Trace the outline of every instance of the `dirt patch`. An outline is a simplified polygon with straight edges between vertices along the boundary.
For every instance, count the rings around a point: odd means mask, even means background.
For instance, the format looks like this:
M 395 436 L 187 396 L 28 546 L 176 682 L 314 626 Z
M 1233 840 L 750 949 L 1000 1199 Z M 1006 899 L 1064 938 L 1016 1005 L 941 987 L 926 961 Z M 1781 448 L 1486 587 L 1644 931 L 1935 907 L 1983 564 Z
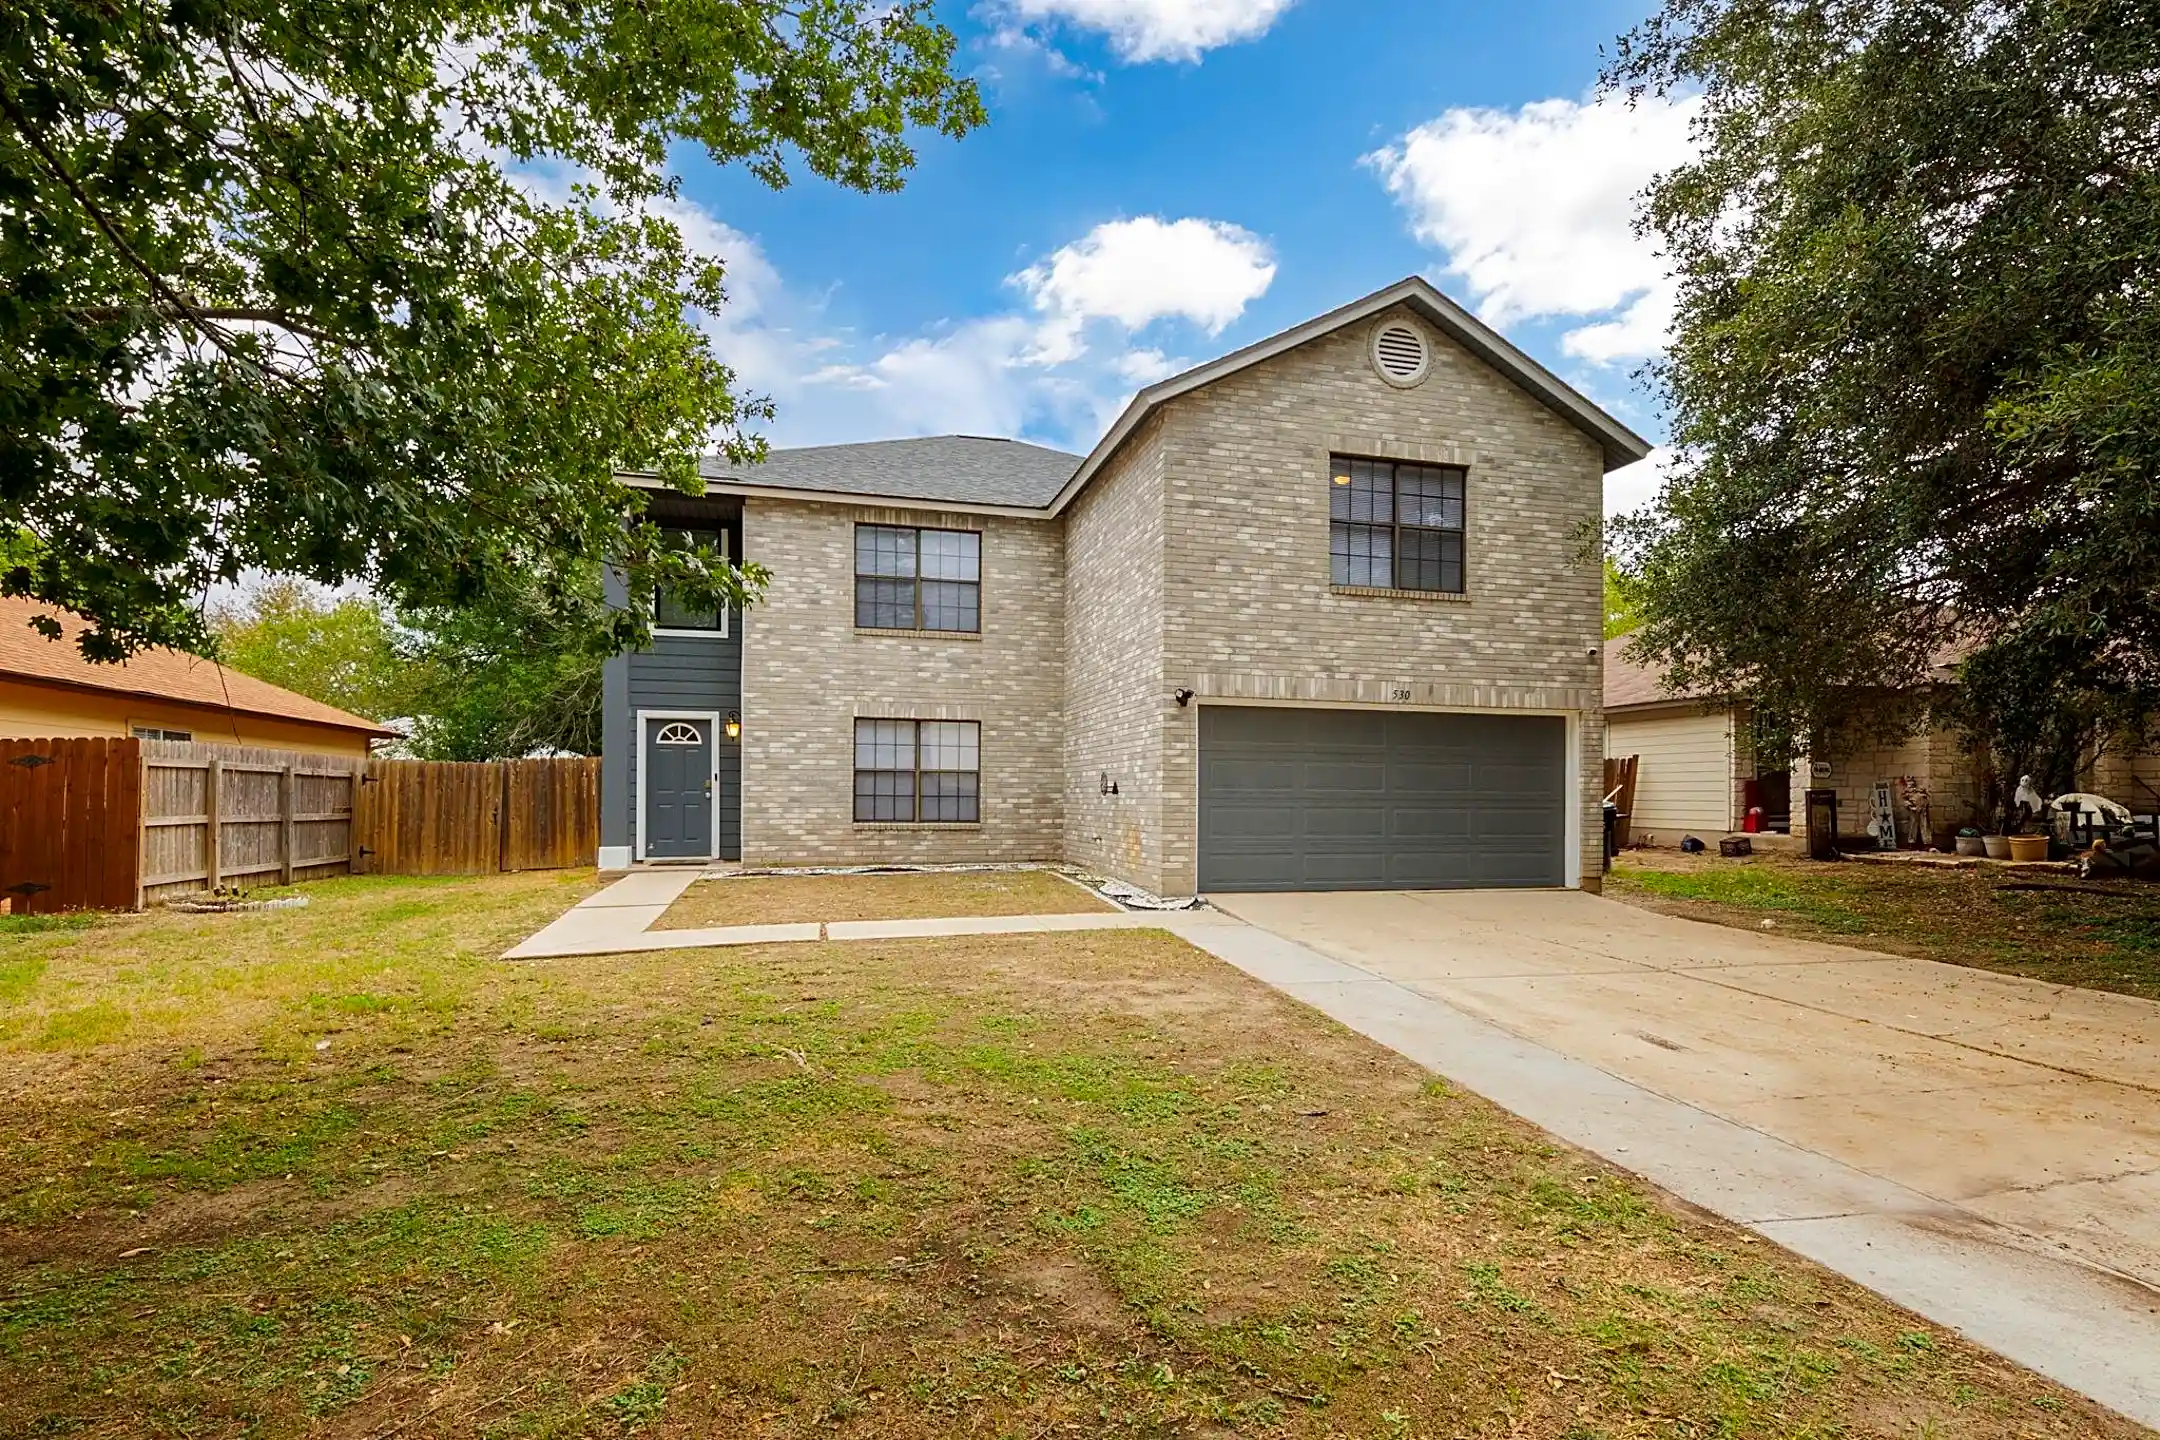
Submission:
M 1049 870 L 784 876 L 742 876 L 698 881 L 664 913 L 653 929 L 705 928 L 740 925 L 1107 912 L 1118 908 L 1076 883 Z
M 1008 1273 L 1008 1282 L 1032 1304 L 1047 1309 L 1052 1328 L 1074 1328 L 1098 1336 L 1116 1336 L 1128 1330 L 1131 1320 L 1122 1301 L 1091 1267 L 1075 1259 L 1060 1257 L 1033 1257 L 1017 1264 Z

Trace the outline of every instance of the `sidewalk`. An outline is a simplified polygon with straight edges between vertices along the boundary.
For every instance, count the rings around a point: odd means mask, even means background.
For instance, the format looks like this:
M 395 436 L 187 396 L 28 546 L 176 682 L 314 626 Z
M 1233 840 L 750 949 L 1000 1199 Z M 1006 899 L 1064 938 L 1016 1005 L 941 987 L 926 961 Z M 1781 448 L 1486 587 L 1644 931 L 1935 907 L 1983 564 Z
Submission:
M 828 940 L 842 941 L 1135 928 L 1167 928 L 1164 912 L 1109 911 L 1060 914 L 795 923 L 656 930 L 650 928 L 703 874 L 694 870 L 634 872 L 568 910 L 564 915 L 504 953 L 503 959 L 538 959 L 682 949 Z M 1185 921 L 1237 923 L 1204 911 L 1176 912 Z

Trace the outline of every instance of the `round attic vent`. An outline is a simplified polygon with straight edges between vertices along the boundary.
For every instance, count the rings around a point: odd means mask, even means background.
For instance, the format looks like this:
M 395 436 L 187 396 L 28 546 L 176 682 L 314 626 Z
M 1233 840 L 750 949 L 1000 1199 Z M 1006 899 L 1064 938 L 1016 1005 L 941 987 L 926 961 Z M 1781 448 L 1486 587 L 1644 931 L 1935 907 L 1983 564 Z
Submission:
M 1415 385 L 1424 379 L 1430 365 L 1430 353 L 1425 337 L 1419 330 L 1405 323 L 1397 322 L 1376 329 L 1372 344 L 1373 363 L 1380 374 L 1391 383 L 1402 386 Z

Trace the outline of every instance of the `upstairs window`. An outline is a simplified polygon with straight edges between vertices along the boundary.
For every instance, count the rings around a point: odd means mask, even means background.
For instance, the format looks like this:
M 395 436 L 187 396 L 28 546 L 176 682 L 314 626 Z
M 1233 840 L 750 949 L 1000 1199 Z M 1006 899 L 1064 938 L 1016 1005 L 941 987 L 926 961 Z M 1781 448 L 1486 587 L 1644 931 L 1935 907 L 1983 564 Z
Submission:
M 666 632 L 692 632 L 726 634 L 727 625 L 725 610 L 694 609 L 661 587 L 655 591 L 653 614 L 655 630 Z M 728 555 L 727 535 L 719 530 L 675 527 L 663 527 L 662 534 L 663 544 L 671 550 L 688 551 L 704 546 L 723 557 Z
M 859 823 L 979 823 L 980 723 L 976 722 L 858 719 L 855 723 L 854 819 Z
M 1332 457 L 1330 478 L 1331 584 L 1342 587 L 1365 587 L 1455 593 L 1464 592 L 1464 513 L 1466 474 L 1461 468 Z
M 979 532 L 862 524 L 855 528 L 855 623 L 858 628 L 980 633 L 981 536 Z

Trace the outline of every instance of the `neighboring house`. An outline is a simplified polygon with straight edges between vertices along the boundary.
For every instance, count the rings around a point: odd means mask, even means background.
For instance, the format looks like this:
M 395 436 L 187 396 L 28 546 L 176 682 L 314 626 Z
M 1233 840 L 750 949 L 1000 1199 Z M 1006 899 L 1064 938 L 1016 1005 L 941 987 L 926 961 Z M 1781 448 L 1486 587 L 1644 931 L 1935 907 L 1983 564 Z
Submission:
M 1634 842 L 1675 846 L 1688 833 L 1710 840 L 1741 829 L 1748 807 L 1759 805 L 1765 810 L 1765 829 L 1784 830 L 1793 818 L 1789 809 L 1790 776 L 1783 768 L 1758 769 L 1746 707 L 1713 697 L 1669 692 L 1662 668 L 1637 664 L 1625 656 L 1625 638 L 1606 642 L 1603 661 L 1606 757 L 1637 756 L 1639 763 L 1628 833 Z
M 1605 472 L 1643 457 L 1648 445 L 1419 278 L 1409 280 L 1140 392 L 1085 458 L 1008 440 L 950 436 L 777 451 L 754 468 L 708 463 L 702 499 L 654 488 L 650 511 L 666 527 L 707 536 L 772 571 L 771 592 L 749 615 L 688 614 L 664 596 L 613 599 L 657 606 L 658 639 L 606 669 L 602 864 L 713 857 L 765 864 L 1066 860 L 1170 896 L 1204 891 L 1598 883 L 1601 575 L 1591 553 Z
M 184 740 L 266 747 L 324 754 L 366 756 L 371 740 L 392 737 L 395 732 L 362 718 L 196 656 L 168 650 L 147 650 L 120 664 L 87 662 L 75 643 L 82 622 L 54 607 L 18 598 L 0 598 L 0 736 L 35 738 L 99 736 Z M 63 638 L 51 640 L 29 627 L 32 617 L 49 615 L 63 623 Z
M 1955 726 L 1925 717 L 1909 736 L 1888 743 L 1861 721 L 1815 743 L 1786 770 L 1757 760 L 1747 706 L 1721 697 L 1671 693 L 1661 667 L 1641 665 L 1625 657 L 1625 638 L 1607 642 L 1604 670 L 1607 757 L 1639 757 L 1631 836 L 1669 847 L 1691 832 L 1707 840 L 1742 829 L 1749 806 L 1762 806 L 1767 829 L 1807 834 L 1804 795 L 1809 788 L 1835 791 L 1842 839 L 1866 838 L 1877 784 L 1889 784 L 1901 839 L 1910 821 L 1899 782 L 1906 779 L 1928 795 L 1929 840 L 1944 847 L 1959 826 L 1979 823 L 1983 788 L 1979 763 Z M 2146 814 L 2160 808 L 2160 755 L 2103 755 L 2079 784 Z M 1930 685 L 1949 680 L 1958 654 L 1947 648 L 1933 663 Z

